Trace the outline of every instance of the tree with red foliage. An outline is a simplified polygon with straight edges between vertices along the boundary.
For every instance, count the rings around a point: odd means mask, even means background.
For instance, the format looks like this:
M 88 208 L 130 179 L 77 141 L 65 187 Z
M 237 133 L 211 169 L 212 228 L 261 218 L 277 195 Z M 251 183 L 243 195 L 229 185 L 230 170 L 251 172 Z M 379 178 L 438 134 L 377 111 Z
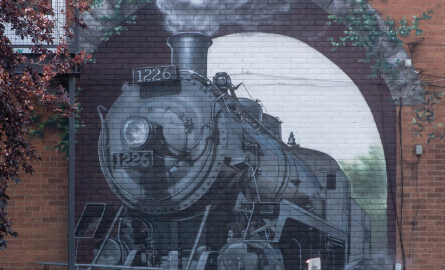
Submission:
M 40 101 L 50 112 L 66 116 L 71 115 L 76 110 L 76 106 L 69 106 L 68 92 L 60 86 L 58 95 L 48 94 L 47 89 L 51 80 L 57 75 L 70 73 L 76 65 L 81 65 L 86 57 L 83 51 L 75 55 L 68 50 L 67 39 L 74 39 L 73 33 L 70 27 L 86 27 L 86 25 L 75 16 L 75 9 L 82 11 L 88 8 L 88 3 L 67 3 L 67 8 L 64 12 L 68 22 L 63 27 L 64 34 L 60 40 L 55 40 L 56 24 L 52 16 L 55 12 L 49 0 L 0 0 L 0 249 L 4 250 L 8 243 L 5 238 L 8 234 L 15 237 L 19 234 L 12 229 L 12 224 L 7 217 L 7 207 L 9 198 L 7 194 L 8 186 L 11 181 L 19 182 L 19 173 L 22 169 L 26 173 L 33 174 L 32 162 L 40 159 L 39 154 L 28 140 L 28 134 L 33 124 L 32 118 L 33 106 Z M 6 34 L 6 30 L 12 30 L 22 39 L 31 40 L 30 48 L 31 53 L 38 56 L 35 60 L 28 59 L 25 55 L 14 49 L 11 41 Z

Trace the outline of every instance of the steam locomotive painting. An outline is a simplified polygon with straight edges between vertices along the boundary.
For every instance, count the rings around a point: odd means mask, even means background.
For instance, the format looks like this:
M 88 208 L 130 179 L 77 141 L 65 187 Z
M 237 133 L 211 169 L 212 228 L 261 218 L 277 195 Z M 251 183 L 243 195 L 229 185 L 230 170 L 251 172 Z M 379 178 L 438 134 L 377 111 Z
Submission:
M 122 93 L 111 108 L 97 107 L 102 125 L 99 141 L 99 159 L 102 171 L 111 190 L 121 201 L 121 205 L 108 220 L 105 214 L 111 207 L 98 203 L 87 203 L 76 228 L 76 237 L 80 243 L 87 237 L 96 244 L 90 249 L 91 261 L 77 264 L 82 269 L 160 269 L 205 270 L 272 270 L 307 269 L 306 260 L 321 257 L 322 269 L 363 269 L 370 252 L 370 237 L 371 219 L 351 196 L 350 182 L 334 159 L 322 152 L 303 148 L 296 144 L 294 135 L 290 134 L 288 144 L 281 141 L 281 122 L 276 118 L 263 112 L 263 108 L 254 100 L 236 97 L 237 87 L 232 84 L 229 73 L 219 72 L 211 79 L 207 78 L 207 52 L 212 43 L 209 37 L 200 33 L 188 32 L 175 34 L 169 38 L 168 43 L 172 50 L 172 66 L 137 69 L 133 71 L 134 83 L 122 85 Z

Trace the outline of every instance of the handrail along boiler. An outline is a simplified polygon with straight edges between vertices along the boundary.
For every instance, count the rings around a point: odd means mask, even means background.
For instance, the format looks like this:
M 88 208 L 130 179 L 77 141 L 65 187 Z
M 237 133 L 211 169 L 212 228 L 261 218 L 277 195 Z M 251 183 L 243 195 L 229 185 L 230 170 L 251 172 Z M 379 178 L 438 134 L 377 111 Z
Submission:
M 91 237 L 98 239 L 93 249 L 89 267 L 121 269 L 128 267 L 147 269 L 177 269 L 258 270 L 305 269 L 307 258 L 321 257 L 323 269 L 362 269 L 364 261 L 370 252 L 370 218 L 350 196 L 350 183 L 334 159 L 324 153 L 295 145 L 292 133 L 288 144 L 281 141 L 281 122 L 276 118 L 263 112 L 262 107 L 254 100 L 237 97 L 229 75 L 225 72 L 218 72 L 211 80 L 207 78 L 207 52 L 212 43 L 211 38 L 199 33 L 178 33 L 169 38 L 168 43 L 172 50 L 172 66 L 138 69 L 134 70 L 134 84 L 123 84 L 122 93 L 108 111 L 102 106 L 97 107 L 103 126 L 99 140 L 99 161 L 108 186 L 122 202 L 118 212 L 107 223 L 105 218 L 92 218 L 91 209 L 104 214 L 105 208 L 93 203 L 86 205 L 76 231 L 76 238 L 85 238 L 86 231 L 100 231 L 99 224 L 106 223 L 106 229 L 101 233 L 93 233 Z

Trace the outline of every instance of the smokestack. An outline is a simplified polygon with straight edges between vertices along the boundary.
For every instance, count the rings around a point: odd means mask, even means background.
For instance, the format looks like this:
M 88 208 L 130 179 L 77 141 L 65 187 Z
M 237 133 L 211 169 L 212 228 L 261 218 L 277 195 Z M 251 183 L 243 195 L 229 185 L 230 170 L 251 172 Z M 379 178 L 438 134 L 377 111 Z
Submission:
M 172 36 L 167 40 L 167 44 L 171 47 L 172 53 L 171 64 L 176 66 L 180 70 L 189 70 L 194 71 L 207 78 L 207 55 L 208 49 L 213 43 L 210 37 L 201 33 L 195 32 L 185 32 L 183 33 L 179 33 Z

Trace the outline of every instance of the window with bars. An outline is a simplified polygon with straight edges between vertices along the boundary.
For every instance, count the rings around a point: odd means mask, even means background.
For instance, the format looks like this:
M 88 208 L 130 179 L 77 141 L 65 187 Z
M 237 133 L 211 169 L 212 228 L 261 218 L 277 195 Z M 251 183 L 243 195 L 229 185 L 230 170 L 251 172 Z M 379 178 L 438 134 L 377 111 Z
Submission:
M 66 15 L 61 11 L 66 9 L 65 0 L 51 0 L 52 7 L 54 10 L 54 15 L 45 15 L 49 18 L 55 22 L 54 35 L 54 45 L 47 45 L 50 47 L 57 47 L 58 42 L 60 37 L 64 36 L 64 31 L 62 28 L 66 22 Z M 15 30 L 11 30 L 11 25 L 5 25 L 5 34 L 10 40 L 14 48 L 21 52 L 25 53 L 28 52 L 28 46 L 33 45 L 32 38 L 30 37 L 26 37 L 23 39 Z

